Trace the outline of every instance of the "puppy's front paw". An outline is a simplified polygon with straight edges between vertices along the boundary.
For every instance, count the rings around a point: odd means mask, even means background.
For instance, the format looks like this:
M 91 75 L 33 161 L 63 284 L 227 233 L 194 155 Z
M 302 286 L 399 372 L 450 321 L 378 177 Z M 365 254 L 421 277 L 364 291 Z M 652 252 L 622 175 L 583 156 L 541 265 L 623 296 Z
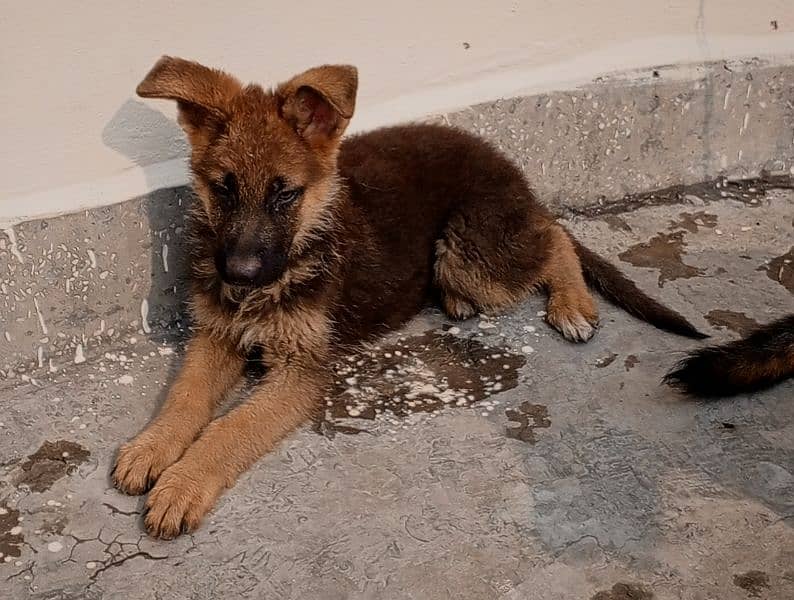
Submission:
M 146 505 L 145 527 L 151 536 L 166 539 L 172 539 L 182 533 L 190 532 L 196 529 L 205 515 L 212 507 L 223 488 L 221 482 L 215 479 L 194 473 L 178 462 L 164 472 L 149 495 Z
M 161 434 L 145 432 L 120 448 L 112 476 L 116 488 L 125 493 L 133 495 L 139 495 L 145 493 L 165 470 L 179 459 L 184 449 L 182 444 Z

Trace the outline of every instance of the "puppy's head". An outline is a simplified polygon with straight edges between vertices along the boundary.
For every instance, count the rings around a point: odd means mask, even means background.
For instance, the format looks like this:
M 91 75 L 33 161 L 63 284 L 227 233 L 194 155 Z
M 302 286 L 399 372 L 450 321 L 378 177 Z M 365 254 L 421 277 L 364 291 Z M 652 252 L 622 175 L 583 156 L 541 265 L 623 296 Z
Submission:
M 328 223 L 334 195 L 337 153 L 340 139 L 354 112 L 357 83 L 357 70 L 350 66 L 323 66 L 311 69 L 272 90 L 266 90 L 256 84 L 244 86 L 229 74 L 178 58 L 162 57 L 136 89 L 141 97 L 170 99 L 177 101 L 179 123 L 185 131 L 192 147 L 191 164 L 195 189 L 201 201 L 200 217 L 211 233 L 211 251 L 214 267 L 222 280 L 232 286 L 257 287 L 267 286 L 281 277 L 293 256 L 299 255 L 314 236 Z

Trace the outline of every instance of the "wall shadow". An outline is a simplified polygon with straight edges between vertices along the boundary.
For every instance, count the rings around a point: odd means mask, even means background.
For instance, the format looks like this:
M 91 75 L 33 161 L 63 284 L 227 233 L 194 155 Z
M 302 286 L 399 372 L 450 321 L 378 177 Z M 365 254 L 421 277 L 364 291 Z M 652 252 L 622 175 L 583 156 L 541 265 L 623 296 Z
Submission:
M 141 220 L 149 226 L 150 287 L 147 299 L 148 313 L 149 337 L 165 340 L 183 339 L 188 329 L 186 265 L 184 248 L 185 214 L 194 198 L 189 186 L 155 189 L 161 183 L 152 179 L 146 168 L 163 161 L 186 156 L 188 152 L 187 142 L 179 125 L 161 112 L 152 108 L 140 101 L 130 99 L 121 105 L 103 129 L 102 138 L 105 145 L 124 156 L 143 169 L 150 192 L 138 199 Z

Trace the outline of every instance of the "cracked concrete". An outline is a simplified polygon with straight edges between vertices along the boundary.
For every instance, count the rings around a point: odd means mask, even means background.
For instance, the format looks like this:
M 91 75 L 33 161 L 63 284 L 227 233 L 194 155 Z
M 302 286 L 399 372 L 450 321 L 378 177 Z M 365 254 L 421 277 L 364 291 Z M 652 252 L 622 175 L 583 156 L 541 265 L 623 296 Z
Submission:
M 25 225 L 14 249 L 0 256 L 15 269 L 60 246 L 74 284 L 96 303 L 94 312 L 77 320 L 75 308 L 40 300 L 41 320 L 23 292 L 4 308 L 4 325 L 14 338 L 30 339 L 17 362 L 5 356 L 0 433 L 0 572 L 5 597 L 49 599 L 358 598 L 721 599 L 794 598 L 794 384 L 724 402 L 690 402 L 658 383 L 661 376 L 694 342 L 659 332 L 601 301 L 603 326 L 588 345 L 569 345 L 543 323 L 543 299 L 534 297 L 510 314 L 453 324 L 434 312 L 421 315 L 408 328 L 338 366 L 338 397 L 330 398 L 323 424 L 304 427 L 242 477 L 197 532 L 168 543 L 149 539 L 141 528 L 142 499 L 124 496 L 112 489 L 107 476 L 117 447 L 150 420 L 180 359 L 184 324 L 179 320 L 178 223 L 149 232 L 140 226 L 140 205 L 135 202 L 74 217 Z M 569 210 L 567 224 L 581 240 L 617 263 L 643 287 L 685 314 L 717 340 L 731 339 L 745 328 L 794 310 L 794 297 L 787 286 L 794 235 L 794 193 L 782 179 L 750 200 L 723 180 L 679 189 L 663 201 Z M 172 245 L 167 275 L 161 249 L 115 267 L 103 266 L 137 237 L 145 244 Z M 35 351 L 44 335 L 55 340 L 53 367 Z M 158 192 L 157 200 L 177 206 L 184 190 Z M 90 229 L 106 215 L 107 238 Z M 697 270 L 692 276 L 675 269 L 679 260 Z M 141 299 L 147 299 L 147 333 L 141 320 Z M 90 236 L 93 259 L 77 241 Z M 53 258 L 41 267 L 53 274 L 59 263 Z M 659 238 L 675 251 L 653 251 Z

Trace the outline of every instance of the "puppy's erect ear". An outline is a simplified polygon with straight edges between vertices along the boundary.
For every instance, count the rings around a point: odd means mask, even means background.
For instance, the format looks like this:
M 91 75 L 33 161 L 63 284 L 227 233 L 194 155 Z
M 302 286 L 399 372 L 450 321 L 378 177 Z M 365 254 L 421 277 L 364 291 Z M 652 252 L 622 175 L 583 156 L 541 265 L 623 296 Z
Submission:
M 354 112 L 358 81 L 357 68 L 346 65 L 326 65 L 313 68 L 295 77 L 278 88 L 277 93 L 282 102 L 281 111 L 283 118 L 289 122 L 301 136 L 313 145 L 322 146 L 338 141 L 344 132 Z
M 177 101 L 179 112 L 179 122 L 187 134 L 193 147 L 206 144 L 213 131 L 217 131 L 228 118 L 228 108 L 231 101 L 241 88 L 240 82 L 223 71 L 212 69 L 191 61 L 164 55 L 153 67 L 136 89 L 138 95 L 145 98 L 163 98 Z

